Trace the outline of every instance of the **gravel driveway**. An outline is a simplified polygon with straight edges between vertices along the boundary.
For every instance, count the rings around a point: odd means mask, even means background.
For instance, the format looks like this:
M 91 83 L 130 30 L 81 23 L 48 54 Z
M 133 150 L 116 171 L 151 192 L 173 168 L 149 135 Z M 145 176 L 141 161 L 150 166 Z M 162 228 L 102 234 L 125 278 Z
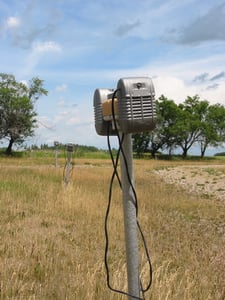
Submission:
M 200 194 L 204 194 L 206 196 L 214 197 L 221 200 L 225 200 L 225 165 L 194 165 L 192 166 L 186 166 L 166 167 L 160 168 L 154 171 L 157 174 L 167 183 L 171 184 L 175 184 L 180 186 L 186 190 L 196 193 Z

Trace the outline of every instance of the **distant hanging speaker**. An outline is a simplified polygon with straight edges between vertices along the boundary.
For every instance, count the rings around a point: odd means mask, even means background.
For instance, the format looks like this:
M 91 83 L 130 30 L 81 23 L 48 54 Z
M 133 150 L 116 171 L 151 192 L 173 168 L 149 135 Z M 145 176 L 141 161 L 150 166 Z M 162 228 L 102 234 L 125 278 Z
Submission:
M 156 123 L 155 91 L 152 81 L 149 77 L 130 77 L 128 78 L 123 78 L 118 81 L 116 92 L 116 94 L 113 89 L 96 89 L 94 96 L 95 124 L 96 132 L 100 135 L 115 135 L 115 129 L 113 128 L 112 115 L 112 95 L 115 95 L 114 103 L 114 112 L 115 114 L 114 119 L 116 119 L 119 131 L 123 133 L 139 133 L 154 130 Z
M 72 143 L 68 143 L 67 146 L 67 152 L 73 152 L 73 144 Z

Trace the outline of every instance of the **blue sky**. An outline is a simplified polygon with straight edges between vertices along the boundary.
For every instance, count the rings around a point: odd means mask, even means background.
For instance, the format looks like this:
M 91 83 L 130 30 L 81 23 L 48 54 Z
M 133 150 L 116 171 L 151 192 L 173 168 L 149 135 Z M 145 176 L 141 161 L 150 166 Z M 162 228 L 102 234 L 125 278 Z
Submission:
M 49 0 L 26 0 L 20 1 L 14 0 L 0 1 L 0 72 L 13 74 L 18 81 L 26 81 L 37 76 L 44 80 L 44 84 L 49 93 L 47 97 L 41 97 L 36 104 L 36 109 L 38 113 L 39 127 L 36 131 L 36 136 L 28 141 L 36 144 L 47 143 L 51 145 L 55 140 L 65 143 L 69 142 L 106 148 L 106 139 L 97 135 L 94 128 L 93 95 L 96 88 L 115 88 L 119 79 L 128 76 L 148 76 L 152 78 L 157 98 L 162 94 L 178 102 L 184 101 L 187 96 L 199 95 L 202 99 L 206 99 L 212 103 L 221 103 L 225 105 L 225 1 L 213 0 L 170 0 L 166 1 L 154 0 Z

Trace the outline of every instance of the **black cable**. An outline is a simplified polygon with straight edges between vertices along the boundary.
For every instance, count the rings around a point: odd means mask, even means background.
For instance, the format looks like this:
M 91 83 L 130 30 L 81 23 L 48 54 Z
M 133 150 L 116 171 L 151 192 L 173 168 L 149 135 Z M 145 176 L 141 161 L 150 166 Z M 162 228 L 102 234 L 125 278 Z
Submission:
M 116 160 L 114 160 L 114 159 L 111 147 L 109 135 L 110 124 L 108 122 L 107 131 L 107 143 L 109 152 L 113 166 L 115 174 L 117 178 L 118 182 L 120 186 L 120 188 L 122 188 L 122 184 L 117 171 L 118 161 L 119 161 L 120 149 L 117 151 Z
M 120 137 L 119 131 L 118 129 L 116 120 L 115 115 L 115 104 L 114 106 L 115 101 L 115 97 L 118 90 L 115 90 L 112 96 L 112 112 L 113 120 L 117 137 L 118 137 L 119 147 L 121 152 L 123 156 L 125 166 L 128 180 L 129 183 L 133 192 L 135 200 L 136 214 L 137 226 L 142 238 L 142 240 L 144 247 L 147 259 L 149 266 L 149 282 L 147 286 L 143 291 L 144 292 L 148 291 L 151 285 L 152 281 L 152 268 L 151 261 L 148 249 L 144 235 L 141 228 L 140 224 L 138 220 L 138 206 L 137 195 L 132 182 L 129 171 L 128 166 L 127 160 L 122 146 L 124 134 L 122 136 L 122 140 Z
M 126 296 L 131 297 L 134 299 L 140 300 L 144 300 L 143 298 L 137 297 L 129 294 L 129 293 L 113 288 L 110 283 L 110 274 L 108 264 L 108 248 L 109 244 L 108 231 L 108 219 L 111 205 L 112 195 L 113 182 L 116 175 L 120 185 L 121 183 L 121 182 L 118 175 L 117 169 L 119 158 L 120 149 L 118 150 L 116 158 L 116 161 L 114 161 L 113 155 L 111 151 L 111 145 L 109 148 L 110 155 L 112 159 L 114 169 L 113 172 L 110 182 L 109 195 L 108 200 L 108 204 L 105 217 L 105 241 L 106 239 L 105 246 L 105 264 L 107 279 L 107 285 L 110 290 L 114 292 L 119 293 Z M 108 143 L 109 141 L 109 133 L 107 136 L 108 138 Z
M 121 294 L 126 295 L 135 299 L 145 300 L 144 293 L 148 291 L 152 283 L 152 267 L 150 257 L 145 238 L 143 233 L 139 222 L 137 218 L 138 216 L 138 204 L 136 192 L 133 185 L 132 181 L 130 177 L 126 156 L 123 150 L 123 146 L 124 134 L 122 134 L 122 139 L 120 136 L 116 121 L 114 108 L 115 98 L 117 90 L 115 90 L 112 97 L 112 109 L 113 123 L 118 140 L 119 144 L 119 149 L 117 153 L 116 160 L 114 160 L 113 154 L 111 148 L 109 136 L 109 129 L 110 127 L 108 122 L 107 133 L 107 137 L 108 147 L 110 155 L 113 165 L 113 172 L 110 183 L 109 195 L 109 199 L 105 219 L 105 236 L 106 240 L 105 251 L 105 264 L 107 276 L 107 284 L 109 288 L 113 291 Z M 133 296 L 128 293 L 112 288 L 110 284 L 110 280 L 108 262 L 108 246 L 109 242 L 108 235 L 108 218 L 111 204 L 112 194 L 112 188 L 115 176 L 117 177 L 121 189 L 122 188 L 121 181 L 118 174 L 117 169 L 119 159 L 120 151 L 123 157 L 126 171 L 127 175 L 128 181 L 132 189 L 134 196 L 136 212 L 136 220 L 138 229 L 141 235 L 142 240 L 144 247 L 147 259 L 149 266 L 149 282 L 144 290 L 142 285 L 141 278 L 140 281 L 140 285 L 143 298 L 138 298 L 140 297 Z
M 124 133 L 122 134 L 122 138 L 120 138 L 119 130 L 118 129 L 116 120 L 115 115 L 115 104 L 114 106 L 115 101 L 115 97 L 118 90 L 115 90 L 112 96 L 112 113 L 113 121 L 115 129 L 116 135 L 118 139 L 119 144 L 119 148 L 122 154 L 124 162 L 127 175 L 128 181 L 131 187 L 132 191 L 134 195 L 135 204 L 136 212 L 136 217 L 138 214 L 138 210 L 137 197 L 136 192 L 134 188 L 133 184 L 130 177 L 128 165 L 127 161 L 126 156 L 125 154 L 122 146 L 124 137 Z

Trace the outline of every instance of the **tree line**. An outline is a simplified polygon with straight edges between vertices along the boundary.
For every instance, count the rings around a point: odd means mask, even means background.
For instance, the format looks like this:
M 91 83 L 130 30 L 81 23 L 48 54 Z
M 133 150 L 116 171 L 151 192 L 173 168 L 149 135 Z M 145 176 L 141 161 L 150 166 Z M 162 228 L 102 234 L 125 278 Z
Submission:
M 152 132 L 133 135 L 133 148 L 139 158 L 143 153 L 150 152 L 154 158 L 158 152 L 167 151 L 170 156 L 175 149 L 180 149 L 184 158 L 188 156 L 188 151 L 194 146 L 198 146 L 201 158 L 203 158 L 208 147 L 211 146 L 215 147 L 222 146 L 225 142 L 225 107 L 221 104 L 211 104 L 206 100 L 201 100 L 198 94 L 192 97 L 188 96 L 183 103 L 177 104 L 163 95 L 156 100 L 157 122 L 156 128 Z
M 189 95 L 183 103 L 177 104 L 163 95 L 156 100 L 157 123 L 156 127 L 152 132 L 133 135 L 133 149 L 139 157 L 144 153 L 149 152 L 154 158 L 158 152 L 168 151 L 171 155 L 176 148 L 181 148 L 183 157 L 186 157 L 191 147 L 198 145 L 201 157 L 204 157 L 206 149 L 210 146 L 216 147 L 225 143 L 225 107 L 221 104 L 211 104 L 206 100 L 201 100 L 198 95 L 191 97 Z M 37 125 L 37 114 L 35 110 L 35 103 L 40 96 L 49 94 L 43 85 L 43 81 L 37 77 L 31 79 L 28 83 L 18 82 L 12 74 L 0 73 L 0 139 L 8 139 L 8 146 L 6 150 L 6 154 L 11 154 L 13 144 L 21 144 L 25 141 L 27 137 L 34 135 L 34 130 Z

